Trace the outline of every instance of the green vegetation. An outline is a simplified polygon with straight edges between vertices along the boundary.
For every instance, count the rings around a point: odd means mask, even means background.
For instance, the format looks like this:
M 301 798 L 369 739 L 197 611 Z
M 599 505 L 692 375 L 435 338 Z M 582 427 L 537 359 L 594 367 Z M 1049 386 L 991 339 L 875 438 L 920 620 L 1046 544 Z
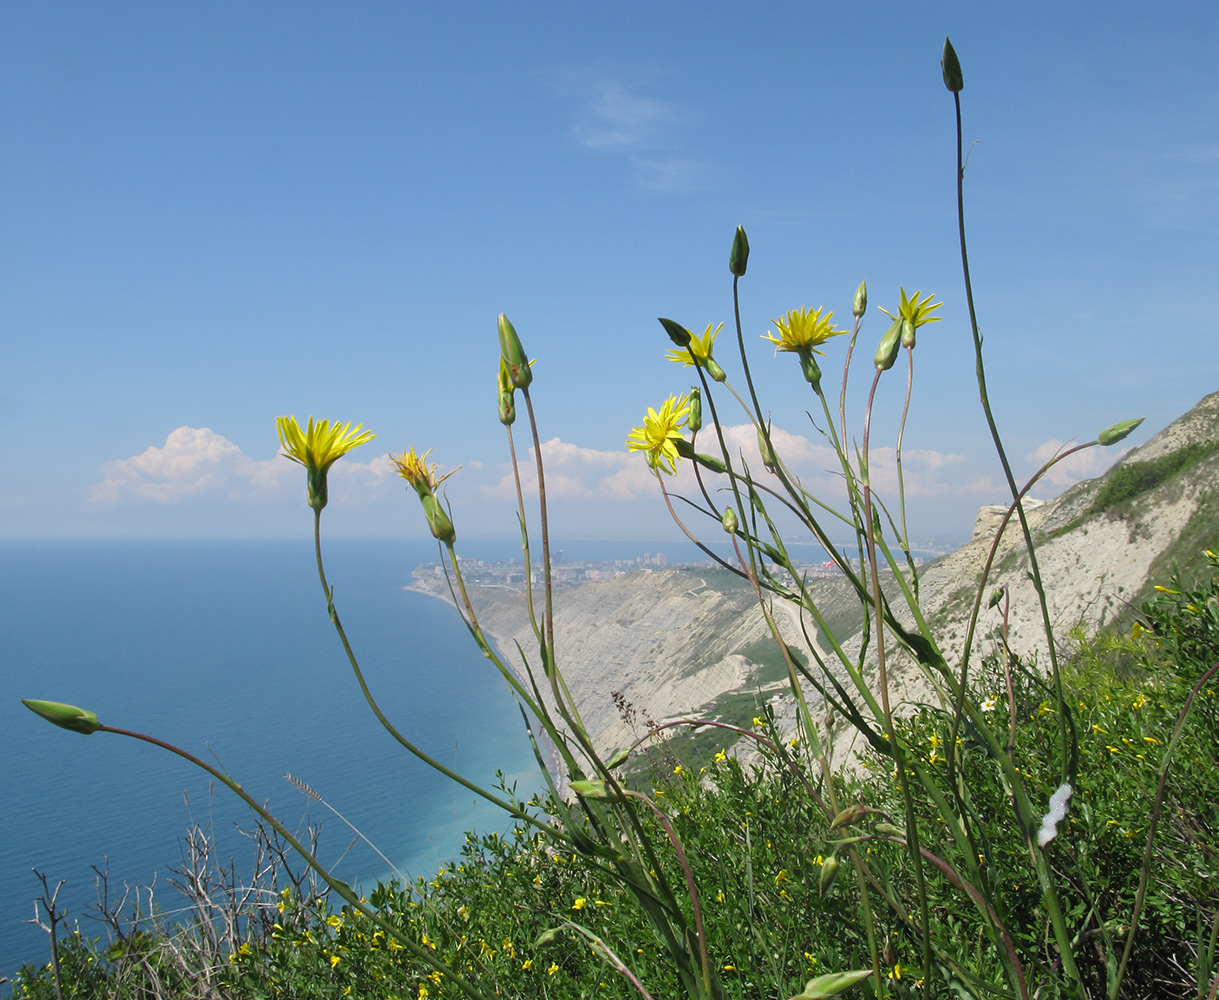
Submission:
M 1176 450 L 1146 461 L 1128 462 L 1118 465 L 1106 478 L 1086 511 L 1085 517 L 1109 512 L 1156 488 L 1178 474 L 1219 449 L 1219 442 L 1193 442 Z
M 1123 996 L 1204 997 L 1215 972 L 1219 895 L 1214 876 L 1219 860 L 1219 680 L 1203 686 L 1170 750 L 1184 698 L 1219 658 L 1219 560 L 1210 558 L 1211 577 L 1191 589 L 1175 578 L 1144 611 L 1133 634 L 1080 637 L 1063 673 L 1080 759 L 1078 783 L 1067 816 L 1049 850 L 1066 889 L 1062 902 L 1077 942 L 1076 960 L 1092 995 L 1104 995 L 1106 943 L 1120 943 L 1135 900 L 1161 766 L 1171 765 L 1152 850 L 1145 900 Z M 812 762 L 785 744 L 748 771 L 731 757 L 683 758 L 679 772 L 658 778 L 653 794 L 671 819 L 691 861 L 727 997 L 793 997 L 819 971 L 867 966 L 868 948 L 857 883 L 844 863 L 831 889 L 821 890 L 826 861 L 851 840 L 867 854 L 881 891 L 904 897 L 914 888 L 909 856 L 881 824 L 888 818 L 900 828 L 901 797 L 887 757 L 865 754 L 866 768 L 841 786 L 840 797 L 885 811 L 833 832 L 803 786 Z M 558 854 L 520 825 L 506 835 L 470 838 L 459 862 L 412 886 L 382 885 L 369 898 L 421 943 L 501 997 L 630 998 L 639 996 L 581 937 L 569 933 L 540 946 L 537 938 L 567 920 L 575 921 L 622 952 L 654 997 L 675 996 L 679 987 L 656 939 L 618 878 L 577 853 Z M 333 910 L 297 886 L 270 897 L 219 969 L 192 968 L 177 959 L 198 927 L 146 924 L 124 941 L 107 944 L 72 933 L 59 944 L 65 997 L 399 997 L 459 997 L 444 975 L 419 963 L 350 906 Z M 1047 926 L 1036 873 L 1015 824 L 1004 779 L 976 733 L 961 733 L 974 808 L 989 819 L 976 830 L 988 894 L 1018 949 L 1032 954 L 1043 946 Z M 1046 803 L 1057 780 L 1047 768 L 1056 744 L 1055 708 L 1044 678 L 1017 668 L 1012 676 L 1016 722 L 1012 759 L 1034 782 L 1034 798 Z M 966 982 L 993 982 L 1001 975 L 988 926 L 948 880 L 939 880 L 929 901 L 946 962 L 959 967 Z M 917 936 L 892 912 L 879 919 L 890 995 L 918 997 Z M 924 765 L 947 777 L 945 750 L 952 724 L 944 712 L 929 708 L 898 725 Z M 992 659 L 976 682 L 988 726 L 1006 743 L 1011 720 L 1002 663 Z M 15 982 L 16 996 L 54 1000 L 50 967 L 26 966 Z M 926 845 L 958 873 L 967 867 L 947 835 Z M 920 821 L 932 828 L 937 818 L 934 803 L 919 799 Z M 148 985 L 155 970 L 163 991 Z

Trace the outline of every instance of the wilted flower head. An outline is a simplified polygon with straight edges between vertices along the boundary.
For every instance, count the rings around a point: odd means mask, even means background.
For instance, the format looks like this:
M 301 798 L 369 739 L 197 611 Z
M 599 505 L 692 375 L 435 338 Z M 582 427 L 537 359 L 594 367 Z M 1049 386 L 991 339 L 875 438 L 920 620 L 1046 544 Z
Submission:
M 775 344 L 777 352 L 797 352 L 808 349 L 818 354 L 825 353 L 816 349 L 831 337 L 845 334 L 846 330 L 835 328 L 831 321 L 833 313 L 829 312 L 822 316 L 823 307 L 811 311 L 803 307 L 797 310 L 790 310 L 785 317 L 774 320 L 779 336 L 767 334 L 762 337 Z
M 689 396 L 676 397 L 671 395 L 664 402 L 658 412 L 649 406 L 642 427 L 632 428 L 626 443 L 629 451 L 643 451 L 650 467 L 675 475 L 676 463 L 679 457 L 674 441 L 681 438 L 681 429 L 689 412 Z
M 426 461 L 431 452 L 431 448 L 420 457 L 413 448 L 398 455 L 390 453 L 389 458 L 391 464 L 401 477 L 414 488 L 421 498 L 426 495 L 433 495 L 437 487 L 458 470 L 453 470 L 441 477 L 436 477 L 436 464 L 434 463 L 429 467 Z
M 352 426 L 350 422 L 342 425 L 325 420 L 315 422 L 310 416 L 306 429 L 302 429 L 294 416 L 283 416 L 276 419 L 277 429 L 284 456 L 307 469 L 309 505 L 319 512 L 327 505 L 326 475 L 331 465 L 348 452 L 375 437 L 375 433 L 362 430 L 362 425 Z
M 718 326 L 709 325 L 701 337 L 692 333 L 688 347 L 666 351 L 666 359 L 686 366 L 701 366 L 714 381 L 723 382 L 726 376 L 712 356 L 714 341 L 723 325 L 721 322 Z

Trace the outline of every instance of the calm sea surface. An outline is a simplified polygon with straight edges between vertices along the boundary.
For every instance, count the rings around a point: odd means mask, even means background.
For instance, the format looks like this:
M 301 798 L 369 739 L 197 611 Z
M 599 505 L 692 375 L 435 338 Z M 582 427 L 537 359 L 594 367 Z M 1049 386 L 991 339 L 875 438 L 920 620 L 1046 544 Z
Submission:
M 92 709 L 103 722 L 156 736 L 220 763 L 293 828 L 305 812 L 306 798 L 283 779 L 288 771 L 315 788 L 407 873 L 426 874 L 459 849 L 465 829 L 500 828 L 503 816 L 410 757 L 377 726 L 357 688 L 327 615 L 309 541 L 7 543 L 0 545 L 0 972 L 10 976 L 23 961 L 46 961 L 46 937 L 29 923 L 38 889 L 32 867 L 66 883 L 59 898 L 87 934 L 98 933 L 85 908 L 96 899 L 92 867 L 108 864 L 113 884 L 147 884 L 156 873 L 164 906 L 175 899 L 165 880 L 180 858 L 178 840 L 191 823 L 209 824 L 239 870 L 253 859 L 234 823 L 249 825 L 249 813 L 225 787 L 211 789 L 208 778 L 180 759 L 147 745 L 104 733 L 85 737 L 53 728 L 19 704 L 22 697 L 63 701 Z M 525 792 L 543 784 L 517 709 L 502 680 L 478 653 L 455 612 L 440 601 L 402 590 L 416 564 L 437 559 L 432 545 L 396 541 L 331 543 L 327 568 L 338 608 L 372 690 L 399 729 L 440 760 L 481 783 L 490 784 L 498 767 Z M 369 849 L 357 846 L 339 862 L 338 874 L 352 882 L 377 878 L 386 868 Z M 322 821 L 321 857 L 336 862 L 353 836 L 316 803 L 309 814 Z M 512 546 L 506 545 L 473 555 L 512 559 Z

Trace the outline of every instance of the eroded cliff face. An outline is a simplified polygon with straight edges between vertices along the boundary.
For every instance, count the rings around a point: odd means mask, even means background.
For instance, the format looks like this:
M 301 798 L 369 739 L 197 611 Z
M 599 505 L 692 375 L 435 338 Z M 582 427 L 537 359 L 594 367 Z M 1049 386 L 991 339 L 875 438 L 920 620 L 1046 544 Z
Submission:
M 640 736 L 645 717 L 659 722 L 693 716 L 745 723 L 751 715 L 733 695 L 752 691 L 751 706 L 769 702 L 783 730 L 795 732 L 795 708 L 777 652 L 753 590 L 723 572 L 644 570 L 555 593 L 555 638 L 558 660 L 588 732 L 606 756 Z M 1058 642 L 1079 623 L 1089 631 L 1128 617 L 1176 562 L 1186 566 L 1219 536 L 1219 396 L 1216 392 L 1097 479 L 1078 484 L 1053 501 L 1025 505 Z M 972 540 L 961 549 L 922 568 L 920 605 L 951 665 L 961 661 L 968 619 L 1006 505 L 982 508 Z M 1019 523 L 1013 518 L 999 540 L 984 590 L 1009 589 L 1008 640 L 1018 654 L 1046 660 L 1047 642 Z M 472 596 L 481 621 L 513 666 L 523 671 L 517 645 L 536 661 L 537 642 L 528 623 L 523 593 L 479 587 Z M 839 629 L 839 638 L 853 657 L 859 647 L 855 598 L 844 580 L 814 582 L 813 599 Z M 892 700 L 898 711 L 935 700 L 934 693 L 910 659 L 897 650 L 889 663 Z M 810 651 L 798 610 L 776 601 L 773 612 L 786 642 L 808 658 Z M 982 612 L 972 654 L 975 662 L 995 646 L 1003 605 Z M 835 761 L 850 765 L 856 744 L 844 724 L 836 729 Z M 619 692 L 639 713 L 635 728 L 624 721 L 612 693 Z M 810 624 L 806 630 L 822 660 L 833 665 L 828 644 Z M 805 693 L 819 718 L 819 696 L 809 687 Z M 865 672 L 875 677 L 874 655 L 865 660 Z M 903 605 L 889 581 L 893 607 Z M 737 753 L 751 756 L 743 743 Z

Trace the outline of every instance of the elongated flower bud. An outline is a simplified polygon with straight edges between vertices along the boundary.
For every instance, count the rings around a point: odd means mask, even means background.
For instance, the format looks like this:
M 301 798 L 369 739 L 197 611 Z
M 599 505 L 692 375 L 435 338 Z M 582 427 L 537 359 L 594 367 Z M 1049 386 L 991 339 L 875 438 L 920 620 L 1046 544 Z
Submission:
M 775 454 L 768 439 L 769 433 L 769 427 L 765 435 L 760 425 L 757 431 L 757 440 L 760 453 L 764 468 L 769 472 L 774 473 L 776 470 L 776 459 Z
M 502 358 L 507 368 L 509 380 L 513 387 L 524 389 L 532 382 L 532 374 L 528 360 L 518 336 L 512 324 L 504 314 L 498 314 L 498 332 Z
M 903 324 L 899 318 L 893 322 L 889 329 L 882 338 L 874 357 L 874 364 L 877 369 L 883 372 L 889 370 L 895 362 L 900 345 L 900 336 Z
M 501 355 L 497 382 L 498 400 L 498 414 L 500 422 L 506 426 L 510 426 L 514 423 L 516 416 L 514 396 L 514 390 L 509 377 L 507 366 Z
M 823 862 L 819 883 L 819 889 L 822 896 L 827 895 L 832 891 L 839 869 L 839 863 L 836 855 L 832 855 Z
M 697 433 L 702 427 L 701 392 L 698 387 L 692 387 L 688 397 L 689 410 L 686 420 L 687 428 L 693 433 Z
M 1006 590 L 1002 587 L 995 587 L 992 591 L 988 601 L 988 610 L 996 607 L 1003 598 Z
M 866 281 L 861 281 L 855 294 L 853 302 L 852 311 L 853 316 L 860 319 L 865 313 L 867 305 L 867 296 Z
M 628 760 L 631 752 L 630 748 L 621 748 L 611 756 L 605 765 L 607 770 L 613 770 L 619 767 Z
M 950 92 L 957 93 L 963 89 L 963 76 L 960 62 L 950 41 L 946 35 L 941 62 L 943 78 L 946 87 Z
M 853 804 L 840 811 L 834 818 L 830 825 L 829 830 L 833 830 L 843 826 L 847 826 L 856 824 L 868 814 L 869 810 L 861 804 Z
M 1135 430 L 1146 418 L 1138 418 L 1119 422 L 1103 430 L 1098 436 L 1098 442 L 1103 446 L 1109 446 L 1122 440 Z
M 738 226 L 734 237 L 729 264 L 731 273 L 738 277 L 745 275 L 746 271 L 749 253 L 749 244 L 743 227 Z
M 660 316 L 658 320 L 673 343 L 679 348 L 688 348 L 692 339 L 692 335 L 689 330 L 672 320 Z
M 722 383 L 726 380 L 726 374 L 713 358 L 709 357 L 700 361 L 707 373 L 714 381 Z
M 738 524 L 737 515 L 732 507 L 726 507 L 722 515 L 721 522 L 724 531 L 732 536 L 737 530 Z
M 78 707 L 56 702 L 39 700 L 23 699 L 22 703 L 33 712 L 54 725 L 61 728 L 86 735 L 96 732 L 100 726 L 96 714 Z
M 914 348 L 916 340 L 916 327 L 914 323 L 907 319 L 903 319 L 901 329 L 901 336 L 900 338 L 901 346 L 907 348 Z
M 605 781 L 597 780 L 580 779 L 569 782 L 569 788 L 577 795 L 583 798 L 598 800 L 608 800 L 614 797 Z

